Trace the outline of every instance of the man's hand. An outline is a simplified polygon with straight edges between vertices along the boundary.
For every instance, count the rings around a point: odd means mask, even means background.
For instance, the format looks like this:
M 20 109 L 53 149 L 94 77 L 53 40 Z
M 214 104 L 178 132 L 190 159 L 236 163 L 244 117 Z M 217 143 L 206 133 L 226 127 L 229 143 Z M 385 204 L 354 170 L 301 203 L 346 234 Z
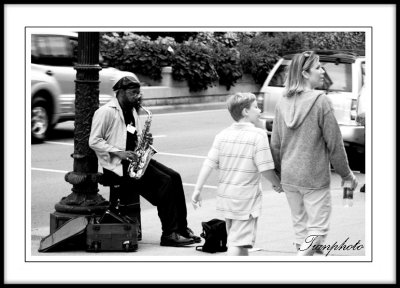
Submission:
M 132 161 L 136 162 L 137 160 L 137 155 L 132 151 L 121 151 L 117 152 L 113 152 L 116 156 L 120 158 L 121 160 Z
M 144 137 L 145 141 L 149 143 L 149 145 L 152 145 L 153 143 L 153 138 L 152 133 L 146 133 Z

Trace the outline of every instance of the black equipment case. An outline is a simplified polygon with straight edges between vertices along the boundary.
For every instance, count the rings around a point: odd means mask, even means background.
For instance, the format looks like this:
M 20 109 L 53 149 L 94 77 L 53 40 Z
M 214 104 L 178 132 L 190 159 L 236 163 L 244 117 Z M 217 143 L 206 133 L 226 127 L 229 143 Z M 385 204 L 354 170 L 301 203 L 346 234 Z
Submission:
M 98 222 L 95 218 L 91 219 L 86 229 L 86 251 L 90 252 L 111 251 L 127 251 L 125 252 L 136 251 L 138 248 L 138 222 L 136 218 L 133 219 L 125 216 L 118 215 L 108 210 Z M 118 224 L 115 220 L 120 220 Z

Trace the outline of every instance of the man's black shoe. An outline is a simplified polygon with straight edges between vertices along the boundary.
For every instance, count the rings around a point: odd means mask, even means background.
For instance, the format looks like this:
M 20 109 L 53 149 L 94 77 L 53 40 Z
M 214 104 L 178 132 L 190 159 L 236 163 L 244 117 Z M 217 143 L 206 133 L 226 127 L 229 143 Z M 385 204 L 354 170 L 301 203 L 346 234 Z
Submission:
M 168 246 L 177 247 L 184 246 L 192 244 L 194 244 L 194 240 L 190 238 L 183 237 L 183 236 L 175 232 L 173 232 L 169 235 L 162 235 L 160 245 L 163 246 Z
M 180 232 L 181 235 L 187 238 L 189 238 L 193 239 L 195 243 L 199 243 L 201 242 L 201 238 L 198 236 L 194 235 L 194 233 L 191 229 L 187 227 L 184 231 Z

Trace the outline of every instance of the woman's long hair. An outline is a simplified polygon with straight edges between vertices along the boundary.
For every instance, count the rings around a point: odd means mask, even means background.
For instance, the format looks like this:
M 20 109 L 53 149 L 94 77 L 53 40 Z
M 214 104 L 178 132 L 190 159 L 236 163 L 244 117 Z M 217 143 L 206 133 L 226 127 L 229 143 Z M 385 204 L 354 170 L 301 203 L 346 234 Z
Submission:
M 305 84 L 307 80 L 304 78 L 302 72 L 304 71 L 308 71 L 315 63 L 319 61 L 319 56 L 312 51 L 304 51 L 306 52 L 296 54 L 292 59 L 292 61 L 288 68 L 287 73 L 287 77 L 285 83 L 284 97 L 291 97 L 304 92 L 305 88 Z

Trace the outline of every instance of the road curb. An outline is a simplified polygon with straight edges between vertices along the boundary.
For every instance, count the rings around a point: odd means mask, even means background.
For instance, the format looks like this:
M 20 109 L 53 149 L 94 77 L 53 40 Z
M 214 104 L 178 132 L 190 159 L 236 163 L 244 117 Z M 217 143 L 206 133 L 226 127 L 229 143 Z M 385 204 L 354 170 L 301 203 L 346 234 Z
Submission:
M 216 110 L 221 109 L 226 109 L 226 103 L 224 102 L 214 102 L 209 103 L 188 104 L 170 105 L 166 105 L 150 106 L 148 107 L 150 111 L 154 114 L 160 114 L 177 112 L 190 111 Z

